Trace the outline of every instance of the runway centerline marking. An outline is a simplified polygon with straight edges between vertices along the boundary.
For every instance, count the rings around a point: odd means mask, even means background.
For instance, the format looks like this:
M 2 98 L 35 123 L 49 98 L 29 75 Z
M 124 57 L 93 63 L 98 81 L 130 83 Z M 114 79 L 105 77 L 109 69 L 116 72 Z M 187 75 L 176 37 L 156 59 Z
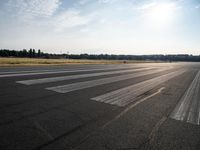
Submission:
M 47 90 L 51 90 L 59 93 L 67 93 L 69 92 L 78 90 L 92 87 L 100 85 L 102 85 L 115 82 L 124 80 L 133 78 L 142 76 L 151 74 L 160 72 L 164 70 L 169 70 L 167 69 L 157 69 L 159 70 L 151 71 L 153 70 L 149 71 L 136 73 L 126 75 L 122 75 L 118 76 L 104 78 L 93 80 L 86 81 L 73 83 L 72 84 L 68 84 L 59 86 L 51 87 L 46 88 Z
M 200 72 L 199 70 L 194 79 L 190 85 L 188 89 L 183 96 L 175 108 L 173 112 L 172 112 L 170 117 L 173 119 L 183 121 L 194 124 L 199 125 L 200 125 L 200 89 Z
M 93 77 L 105 75 L 110 75 L 120 73 L 127 73 L 137 71 L 150 70 L 154 68 L 141 68 L 139 69 L 135 69 L 125 70 L 109 71 L 97 73 L 82 74 L 74 75 L 63 76 L 55 77 L 44 78 L 38 79 L 24 80 L 20 81 L 16 81 L 16 83 L 18 83 L 26 85 L 31 85 L 47 83 L 62 81 L 76 79 L 89 77 Z
M 90 99 L 96 101 L 105 103 L 115 105 L 122 107 L 127 105 L 132 102 L 139 96 L 150 90 L 163 83 L 185 72 L 185 70 L 179 70 L 167 74 L 144 81 L 130 86 L 116 90 L 102 95 L 92 98 Z

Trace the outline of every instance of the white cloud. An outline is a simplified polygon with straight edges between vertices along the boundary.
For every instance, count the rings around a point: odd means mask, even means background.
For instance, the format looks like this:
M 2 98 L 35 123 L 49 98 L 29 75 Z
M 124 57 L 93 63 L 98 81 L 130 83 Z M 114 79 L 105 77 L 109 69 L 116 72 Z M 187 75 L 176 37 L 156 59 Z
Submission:
M 39 16 L 49 16 L 53 15 L 53 14 L 59 6 L 61 4 L 59 0 L 9 0 L 7 3 L 8 8 L 10 12 L 15 12 L 15 15 L 30 17 Z
M 150 2 L 152 3 L 148 3 L 138 7 L 137 9 L 140 10 L 144 10 L 149 9 L 157 5 L 157 3 L 155 2 Z
M 112 1 L 113 0 L 99 0 L 99 3 L 108 3 Z
M 16 18 L 17 20 L 18 26 L 22 27 L 23 25 L 23 28 L 28 26 L 30 28 L 36 29 L 36 28 L 41 31 L 49 29 L 49 31 L 53 31 L 60 32 L 68 28 L 71 28 L 85 25 L 89 22 L 91 18 L 91 13 L 89 16 L 85 16 L 81 15 L 79 11 L 72 7 L 71 9 L 66 9 L 68 10 L 60 9 L 58 12 L 58 9 L 61 4 L 60 0 L 9 0 L 6 4 L 9 14 L 11 18 L 9 19 L 16 22 Z
M 81 5 L 84 5 L 91 1 L 92 0 L 79 0 L 79 2 L 77 2 Z
M 102 4 L 112 3 L 118 0 L 95 0 L 97 1 L 91 0 L 79 0 L 78 3 L 78 4 L 83 5 L 93 2 L 91 3 L 96 3 L 99 4 L 97 3 Z
M 56 31 L 61 31 L 67 28 L 69 28 L 85 25 L 89 23 L 90 19 L 90 17 L 88 16 L 81 16 L 79 11 L 75 10 L 68 10 L 60 14 L 54 19 L 54 23 L 56 27 Z
M 117 1 L 118 0 L 98 0 L 98 1 L 100 4 L 113 3 Z
M 170 8 L 171 10 L 175 10 L 183 8 L 180 6 L 182 5 L 178 5 L 178 0 L 177 2 L 167 1 L 162 1 L 164 2 L 158 1 L 153 1 L 149 3 L 146 3 L 142 5 L 135 7 L 135 10 L 147 12 L 149 13 L 150 10 L 158 9 L 156 8 L 162 9 L 164 5 L 164 8 Z

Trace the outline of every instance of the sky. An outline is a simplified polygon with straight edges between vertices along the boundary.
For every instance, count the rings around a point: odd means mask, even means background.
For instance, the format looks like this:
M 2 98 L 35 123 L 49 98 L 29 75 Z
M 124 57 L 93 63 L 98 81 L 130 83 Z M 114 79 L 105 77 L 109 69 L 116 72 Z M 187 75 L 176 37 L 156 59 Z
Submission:
M 82 53 L 95 54 L 129 54 L 133 55 L 150 54 L 187 54 L 200 55 L 200 0 L 0 0 L 0 49 L 27 49 L 31 48 L 40 49 L 44 52 L 55 53 L 61 53 L 78 54 Z

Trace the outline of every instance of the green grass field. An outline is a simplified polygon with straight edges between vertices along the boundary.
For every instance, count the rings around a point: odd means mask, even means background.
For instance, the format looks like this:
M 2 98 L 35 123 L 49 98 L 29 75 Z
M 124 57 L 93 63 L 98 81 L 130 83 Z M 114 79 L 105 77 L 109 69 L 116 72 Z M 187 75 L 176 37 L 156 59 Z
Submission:
M 40 58 L 42 59 L 36 58 L 0 58 L 0 66 L 18 66 L 35 65 L 60 65 L 77 64 L 115 64 L 132 63 L 144 63 L 153 62 L 151 61 L 140 61 L 132 60 L 128 61 L 118 60 L 87 60 L 79 59 L 81 60 L 73 59 L 46 59 Z

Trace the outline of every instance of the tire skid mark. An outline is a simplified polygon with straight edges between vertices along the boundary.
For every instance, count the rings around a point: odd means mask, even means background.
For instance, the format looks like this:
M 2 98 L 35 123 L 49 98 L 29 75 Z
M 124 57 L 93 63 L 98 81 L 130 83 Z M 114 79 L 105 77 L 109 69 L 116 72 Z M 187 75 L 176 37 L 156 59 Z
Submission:
M 127 112 L 141 103 L 158 94 L 162 92 L 165 88 L 166 87 L 161 87 L 161 88 L 156 91 L 156 92 L 152 94 L 137 101 L 131 105 L 129 106 L 125 109 L 119 114 L 114 118 L 108 122 L 102 127 L 104 128 L 108 126 L 108 125 L 121 117 L 127 113 Z

